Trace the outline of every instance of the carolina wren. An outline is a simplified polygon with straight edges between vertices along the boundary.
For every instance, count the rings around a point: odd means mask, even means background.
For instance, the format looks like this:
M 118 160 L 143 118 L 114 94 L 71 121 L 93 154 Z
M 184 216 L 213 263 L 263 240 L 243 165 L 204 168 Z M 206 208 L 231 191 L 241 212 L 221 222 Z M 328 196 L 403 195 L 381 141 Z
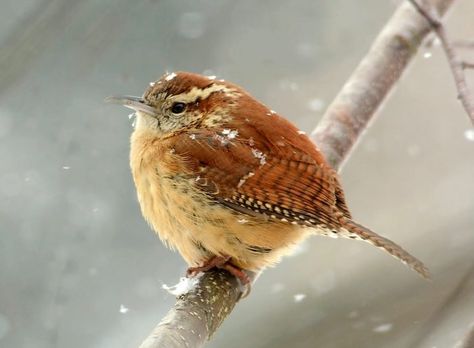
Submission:
M 409 266 L 424 277 L 429 278 L 428 268 L 398 245 L 352 220 L 337 173 L 330 167 L 314 143 L 291 123 L 255 99 L 241 87 L 225 81 L 186 72 L 168 73 L 149 86 L 142 97 L 109 97 L 108 101 L 121 104 L 136 111 L 136 123 L 131 139 L 130 163 L 142 213 L 164 243 L 173 249 L 177 249 L 190 267 L 187 273 L 192 274 L 215 267 L 227 269 L 245 283 L 248 279 L 242 270 L 257 271 L 277 263 L 283 255 L 290 253 L 295 246 L 311 234 L 362 240 L 382 249 Z

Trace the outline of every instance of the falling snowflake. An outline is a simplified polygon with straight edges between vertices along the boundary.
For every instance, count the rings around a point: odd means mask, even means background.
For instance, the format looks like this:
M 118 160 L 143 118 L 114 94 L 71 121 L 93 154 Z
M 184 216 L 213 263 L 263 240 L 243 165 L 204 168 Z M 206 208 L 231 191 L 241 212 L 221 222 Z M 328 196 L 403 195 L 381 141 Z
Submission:
M 464 137 L 469 141 L 474 141 L 474 129 L 469 129 L 464 132 Z
M 306 298 L 306 294 L 298 293 L 293 296 L 295 302 L 298 303 L 302 301 Z
M 384 333 L 388 332 L 393 328 L 393 324 L 391 323 L 386 323 L 377 326 L 373 328 L 373 332 L 380 333 Z
M 119 310 L 120 313 L 122 314 L 126 314 L 129 310 L 129 308 L 128 308 L 122 304 L 121 303 Z
M 313 111 L 317 112 L 321 111 L 324 107 L 325 104 L 323 100 L 318 98 L 313 98 L 315 99 L 310 100 L 308 104 L 308 108 Z

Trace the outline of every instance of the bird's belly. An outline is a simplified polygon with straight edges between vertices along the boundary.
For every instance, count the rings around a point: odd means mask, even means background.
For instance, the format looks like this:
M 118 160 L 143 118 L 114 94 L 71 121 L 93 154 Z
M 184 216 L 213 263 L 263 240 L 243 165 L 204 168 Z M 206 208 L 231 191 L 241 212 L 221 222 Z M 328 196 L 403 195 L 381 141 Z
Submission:
M 206 251 L 194 238 L 198 225 L 200 225 L 198 214 L 199 204 L 199 200 L 188 193 L 190 189 L 186 183 L 174 181 L 161 175 L 155 171 L 149 175 L 142 173 L 134 177 L 139 201 L 142 213 L 146 220 L 157 233 L 162 241 L 168 246 L 173 249 L 177 249 L 189 264 L 194 264 L 196 260 L 201 259 L 206 256 Z
M 154 171 L 148 175 L 134 175 L 139 201 L 143 215 L 160 237 L 163 242 L 173 249 L 177 249 L 189 265 L 197 266 L 213 255 L 230 256 L 234 264 L 244 269 L 257 270 L 275 264 L 285 254 L 289 253 L 292 248 L 308 234 L 305 230 L 297 226 L 265 220 L 261 218 L 239 213 L 212 201 L 203 193 L 196 189 L 193 184 L 195 180 L 179 175 L 164 175 Z

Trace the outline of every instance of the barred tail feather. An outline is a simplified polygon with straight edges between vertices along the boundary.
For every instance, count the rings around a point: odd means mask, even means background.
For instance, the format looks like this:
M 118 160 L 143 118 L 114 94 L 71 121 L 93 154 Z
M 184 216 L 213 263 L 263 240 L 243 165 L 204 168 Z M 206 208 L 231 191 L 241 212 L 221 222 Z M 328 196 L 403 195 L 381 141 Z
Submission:
M 379 235 L 365 227 L 347 218 L 343 218 L 342 228 L 347 231 L 348 235 L 341 234 L 342 236 L 353 239 L 363 240 L 371 244 L 384 250 L 420 274 L 424 279 L 430 279 L 430 273 L 427 267 L 419 260 L 406 251 L 400 246 L 390 240 Z

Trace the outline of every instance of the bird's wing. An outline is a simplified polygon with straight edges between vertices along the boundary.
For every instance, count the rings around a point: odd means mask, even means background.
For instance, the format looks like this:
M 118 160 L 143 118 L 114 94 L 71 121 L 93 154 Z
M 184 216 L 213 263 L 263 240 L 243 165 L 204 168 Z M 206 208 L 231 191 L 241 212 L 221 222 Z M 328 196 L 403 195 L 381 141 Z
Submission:
M 383 249 L 412 268 L 424 277 L 429 279 L 429 272 L 422 262 L 417 259 L 393 242 L 352 221 L 344 201 L 343 193 L 334 171 L 323 162 L 316 161 L 310 156 L 293 148 L 288 152 L 273 151 L 271 156 L 255 147 L 255 143 L 250 143 L 245 139 L 229 139 L 226 135 L 208 131 L 196 131 L 195 133 L 178 135 L 173 141 L 175 153 L 183 157 L 186 163 L 186 169 L 201 190 L 207 193 L 210 198 L 238 212 L 255 216 L 265 215 L 278 220 L 310 226 L 321 226 L 339 233 L 341 237 L 363 240 Z
M 334 211 L 340 211 L 344 216 L 351 217 L 345 205 L 337 175 L 325 162 L 317 159 L 288 142 L 281 141 L 285 151 L 270 151 L 274 144 L 262 143 L 262 136 L 259 144 L 253 139 L 226 129 L 214 131 L 208 129 L 184 133 L 174 136 L 173 145 L 175 153 L 184 159 L 188 173 L 194 177 L 197 187 L 207 193 L 209 197 L 234 210 L 251 215 L 264 215 L 285 221 L 308 225 L 324 225 L 329 227 L 338 225 Z

